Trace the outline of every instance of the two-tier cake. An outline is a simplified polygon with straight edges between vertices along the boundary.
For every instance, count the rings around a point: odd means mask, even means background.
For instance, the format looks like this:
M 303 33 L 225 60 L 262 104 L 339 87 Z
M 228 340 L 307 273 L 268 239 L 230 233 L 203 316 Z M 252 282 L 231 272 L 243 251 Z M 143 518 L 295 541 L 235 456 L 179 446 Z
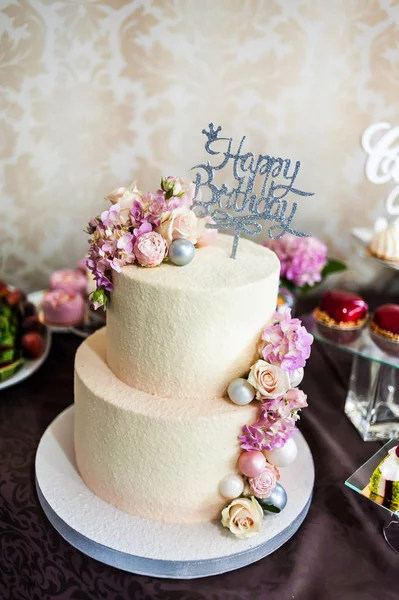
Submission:
M 222 517 L 222 523 L 240 538 L 256 532 L 262 500 L 266 505 L 279 477 L 278 466 L 296 457 L 290 440 L 300 407 L 306 406 L 306 396 L 296 388 L 302 377 L 305 360 L 309 355 L 311 338 L 297 320 L 275 315 L 279 278 L 279 262 L 274 252 L 250 241 L 241 239 L 237 259 L 230 259 L 232 237 L 220 234 L 209 245 L 197 243 L 201 226 L 182 203 L 188 201 L 178 187 L 167 190 L 169 179 L 163 180 L 155 211 L 155 198 L 141 195 L 136 188 L 120 188 L 110 195 L 112 207 L 90 223 L 91 247 L 89 266 L 95 274 L 99 289 L 92 295 L 95 304 L 110 298 L 106 327 L 89 337 L 78 349 L 75 365 L 75 446 L 78 469 L 87 486 L 103 500 L 131 514 L 163 522 L 200 522 Z

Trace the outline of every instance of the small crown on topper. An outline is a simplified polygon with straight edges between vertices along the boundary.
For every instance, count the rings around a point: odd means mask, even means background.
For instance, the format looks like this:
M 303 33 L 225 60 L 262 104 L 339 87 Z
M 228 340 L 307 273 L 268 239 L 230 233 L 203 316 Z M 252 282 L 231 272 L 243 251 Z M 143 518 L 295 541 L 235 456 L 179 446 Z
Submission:
M 222 127 L 209 123 L 209 130 L 203 129 L 202 132 L 207 138 L 205 149 L 208 154 L 216 156 L 221 154 L 224 158 L 216 165 L 211 165 L 209 160 L 205 163 L 195 165 L 191 170 L 197 170 L 195 182 L 196 188 L 192 208 L 198 207 L 197 213 L 200 217 L 211 216 L 214 223 L 207 223 L 205 227 L 216 229 L 234 229 L 234 239 L 231 257 L 236 258 L 238 244 L 241 234 L 258 235 L 262 230 L 262 221 L 268 220 L 277 223 L 269 227 L 268 234 L 270 238 L 277 239 L 281 237 L 287 232 L 300 237 L 307 237 L 311 235 L 292 229 L 291 224 L 297 209 L 298 203 L 294 201 L 290 207 L 286 198 L 289 193 L 299 196 L 313 196 L 293 186 L 301 164 L 298 160 L 291 170 L 291 160 L 260 154 L 255 158 L 253 153 L 243 152 L 243 145 L 246 138 L 243 136 L 235 151 L 233 147 L 233 138 L 219 137 Z M 214 183 L 215 173 L 228 165 L 232 165 L 232 170 L 236 186 L 230 189 L 224 182 L 220 188 Z M 214 141 L 223 141 L 226 145 L 224 152 L 211 148 Z M 211 194 L 211 200 L 203 200 L 200 191 L 204 186 Z M 261 184 L 261 192 L 259 196 L 254 193 L 255 183 Z
M 218 137 L 218 132 L 222 130 L 222 126 L 218 126 L 216 130 L 214 128 L 214 124 L 210 122 L 209 127 L 209 131 L 208 131 L 204 128 L 201 132 L 206 135 L 209 141 L 213 141 L 217 139 Z

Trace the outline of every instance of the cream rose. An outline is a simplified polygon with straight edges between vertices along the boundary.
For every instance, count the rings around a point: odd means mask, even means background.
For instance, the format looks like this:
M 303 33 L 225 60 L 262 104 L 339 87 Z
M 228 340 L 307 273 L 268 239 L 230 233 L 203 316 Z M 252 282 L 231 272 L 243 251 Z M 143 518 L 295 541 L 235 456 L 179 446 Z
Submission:
M 223 509 L 221 522 L 224 527 L 228 528 L 236 537 L 241 539 L 251 537 L 259 533 L 263 519 L 263 510 L 255 498 L 252 496 L 249 498 L 235 498 L 228 506 Z
M 291 386 L 289 374 L 288 372 L 281 368 L 270 364 L 263 360 L 258 360 L 251 368 L 248 378 L 248 382 L 257 390 L 256 395 L 257 399 L 264 398 L 276 398 L 286 393 Z
M 195 244 L 197 240 L 197 218 L 194 212 L 185 207 L 180 207 L 164 214 L 159 225 L 156 230 L 166 241 L 169 246 L 174 239 L 186 239 Z
M 121 187 L 115 189 L 105 197 L 113 204 L 119 204 L 121 209 L 128 209 L 132 208 L 134 201 L 142 202 L 142 196 L 141 192 L 137 188 L 136 182 L 133 182 L 129 188 Z

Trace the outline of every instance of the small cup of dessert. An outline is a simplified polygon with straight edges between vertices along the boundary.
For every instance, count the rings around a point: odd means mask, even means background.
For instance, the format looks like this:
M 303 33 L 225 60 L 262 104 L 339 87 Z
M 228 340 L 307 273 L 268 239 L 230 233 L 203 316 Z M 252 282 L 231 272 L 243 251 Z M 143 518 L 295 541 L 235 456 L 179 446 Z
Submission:
M 79 324 L 85 319 L 85 301 L 82 295 L 76 292 L 67 291 L 60 289 L 55 289 L 45 293 L 42 303 L 43 318 L 46 324 L 65 327 Z
M 360 296 L 353 293 L 341 290 L 330 290 L 324 294 L 319 305 L 315 310 L 313 314 L 318 328 L 321 334 L 326 338 L 336 343 L 345 344 L 349 344 L 354 342 L 358 339 L 367 320 L 368 305 Z
M 69 292 L 78 293 L 85 296 L 87 292 L 87 279 L 85 275 L 81 270 L 64 269 L 55 271 L 50 277 L 49 284 L 51 290 L 60 289 Z
M 369 324 L 369 328 L 370 336 L 375 344 L 383 351 L 390 356 L 399 357 L 399 304 L 385 304 L 378 308 L 374 313 Z

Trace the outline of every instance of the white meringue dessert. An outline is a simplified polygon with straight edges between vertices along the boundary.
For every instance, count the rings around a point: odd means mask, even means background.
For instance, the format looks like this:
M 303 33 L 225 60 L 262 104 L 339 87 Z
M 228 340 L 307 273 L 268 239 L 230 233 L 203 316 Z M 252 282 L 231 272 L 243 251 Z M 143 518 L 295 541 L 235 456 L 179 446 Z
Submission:
M 369 253 L 380 259 L 388 261 L 399 261 L 399 217 L 395 222 L 391 223 L 381 230 L 378 228 L 374 233 L 368 247 Z

